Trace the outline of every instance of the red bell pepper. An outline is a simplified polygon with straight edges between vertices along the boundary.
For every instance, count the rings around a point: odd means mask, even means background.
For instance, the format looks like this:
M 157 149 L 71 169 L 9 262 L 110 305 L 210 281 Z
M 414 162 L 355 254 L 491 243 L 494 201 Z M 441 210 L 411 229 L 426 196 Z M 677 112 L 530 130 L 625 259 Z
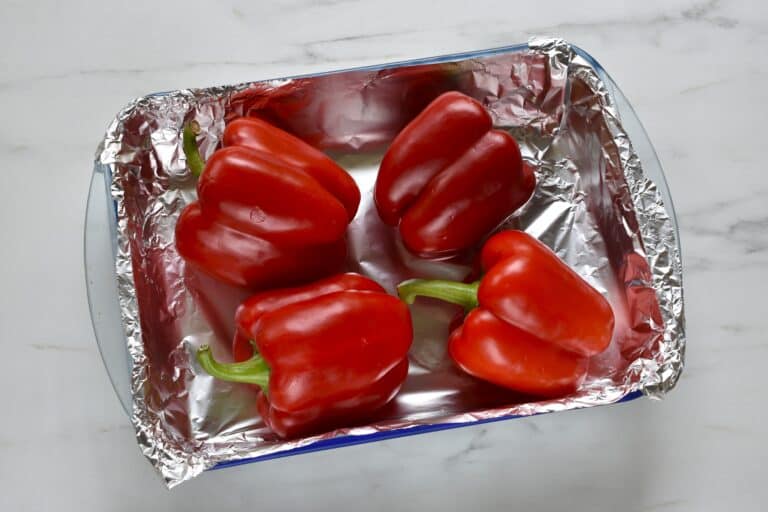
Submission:
M 480 254 L 481 266 L 485 273 L 479 282 L 463 283 L 447 281 L 412 280 L 401 283 L 397 290 L 405 302 L 412 303 L 416 296 L 433 297 L 464 306 L 469 312 L 462 326 L 452 332 L 449 342 L 449 353 L 458 366 L 472 375 L 505 387 L 536 395 L 552 397 L 569 393 L 579 386 L 586 373 L 588 357 L 598 354 L 607 348 L 613 335 L 614 319 L 612 310 L 605 298 L 565 264 L 546 246 L 524 232 L 511 230 L 498 233 L 487 241 Z
M 222 380 L 255 384 L 263 388 L 257 400 L 259 412 L 266 424 L 281 437 L 293 437 L 346 425 L 364 419 L 390 401 L 397 393 L 408 372 L 408 351 L 412 341 L 412 328 L 409 310 L 400 300 L 388 294 L 374 281 L 356 274 L 340 274 L 305 286 L 259 293 L 241 305 L 236 315 L 240 336 L 236 336 L 234 351 L 238 362 L 226 364 L 215 361 L 208 346 L 200 348 L 197 355 L 200 365 L 211 375 Z M 240 344 L 248 338 L 256 350 L 252 352 Z
M 360 195 L 354 180 L 328 157 L 295 137 L 258 119 L 238 119 L 228 124 L 223 137 L 223 146 L 203 165 L 195 142 L 196 122 L 184 129 L 184 148 L 190 169 L 200 177 L 197 187 L 199 200 L 184 208 L 176 227 L 176 246 L 179 253 L 188 263 L 216 278 L 231 284 L 253 288 L 298 283 L 337 271 L 346 258 L 345 229 L 356 213 Z
M 374 196 L 379 215 L 385 223 L 398 227 L 406 248 L 423 257 L 450 256 L 479 243 L 484 237 L 528 200 L 535 187 L 535 176 L 531 168 L 523 164 L 518 144 L 507 132 L 493 129 L 490 115 L 479 102 L 458 92 L 448 92 L 438 97 L 399 133 L 384 156 L 376 181 Z

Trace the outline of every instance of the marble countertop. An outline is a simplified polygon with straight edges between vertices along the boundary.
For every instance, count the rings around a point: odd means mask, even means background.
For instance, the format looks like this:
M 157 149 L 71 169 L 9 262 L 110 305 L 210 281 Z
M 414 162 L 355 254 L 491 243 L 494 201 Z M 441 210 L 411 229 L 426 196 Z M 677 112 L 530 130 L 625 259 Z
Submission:
M 768 281 L 768 188 L 763 137 L 768 77 L 763 65 L 768 48 L 768 6 L 755 2 L 704 1 L 593 2 L 588 9 L 575 2 L 556 1 L 523 10 L 509 2 L 304 0 L 276 2 L 221 1 L 215 9 L 196 2 L 26 2 L 6 0 L 0 4 L 0 160 L 3 164 L 0 209 L 0 335 L 4 362 L 0 377 L 4 405 L 0 425 L 0 510 L 122 511 L 143 510 L 443 510 L 744 511 L 768 510 L 765 466 L 768 455 L 763 373 L 768 362 L 768 319 L 764 291 Z M 90 323 L 84 283 L 82 241 L 85 206 L 95 147 L 112 117 L 131 98 L 162 90 L 222 84 L 505 45 L 542 34 L 560 36 L 586 49 L 602 63 L 630 99 L 657 149 L 677 208 L 682 237 L 689 346 L 686 368 L 677 388 L 663 401 L 639 400 L 626 404 L 491 424 L 294 457 L 208 473 L 169 492 L 136 447 L 131 426 L 114 393 L 98 353 Z

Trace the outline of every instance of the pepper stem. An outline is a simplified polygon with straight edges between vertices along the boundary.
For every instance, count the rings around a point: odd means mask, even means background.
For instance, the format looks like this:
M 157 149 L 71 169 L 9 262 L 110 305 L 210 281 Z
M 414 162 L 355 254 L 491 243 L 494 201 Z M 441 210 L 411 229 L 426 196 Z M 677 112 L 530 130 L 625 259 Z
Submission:
M 413 304 L 417 296 L 422 296 L 434 298 L 462 306 L 468 311 L 478 307 L 477 293 L 480 281 L 472 283 L 465 283 L 443 280 L 410 279 L 399 284 L 397 288 L 398 293 L 401 299 L 408 304 Z
M 246 361 L 234 363 L 223 363 L 216 361 L 209 346 L 204 344 L 197 350 L 197 361 L 209 375 L 224 381 L 252 384 L 258 385 L 266 392 L 268 388 L 270 370 L 267 364 L 261 356 L 257 353 L 252 357 Z
M 199 178 L 204 168 L 204 161 L 201 156 L 197 144 L 196 138 L 201 132 L 201 127 L 197 121 L 192 120 L 183 127 L 183 136 L 182 145 L 184 153 L 186 157 L 187 164 L 193 174 Z

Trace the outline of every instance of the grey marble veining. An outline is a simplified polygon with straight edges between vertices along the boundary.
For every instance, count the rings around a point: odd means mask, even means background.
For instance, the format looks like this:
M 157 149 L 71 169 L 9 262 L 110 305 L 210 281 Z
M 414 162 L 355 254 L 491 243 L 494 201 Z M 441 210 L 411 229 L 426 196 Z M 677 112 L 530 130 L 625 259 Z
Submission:
M 223 1 L 214 8 L 199 2 L 79 2 L 0 3 L 0 160 L 3 164 L 0 207 L 0 337 L 4 360 L 0 388 L 5 390 L 0 425 L 0 510 L 334 510 L 442 510 L 753 511 L 768 509 L 764 462 L 767 458 L 764 368 L 768 365 L 768 321 L 763 290 L 768 283 L 768 208 L 764 125 L 768 79 L 763 62 L 768 49 L 768 6 L 750 1 L 591 2 L 589 7 L 566 1 L 548 2 L 545 8 L 507 2 L 304 0 L 276 2 Z M 82 231 L 92 154 L 109 120 L 130 98 L 161 90 L 231 83 L 525 42 L 533 34 L 556 34 L 586 49 L 602 63 L 632 101 L 664 165 L 681 224 L 688 328 L 687 366 L 677 388 L 662 402 L 646 401 L 486 425 L 301 456 L 212 472 L 167 493 L 136 447 L 132 431 L 104 371 L 93 339 L 83 283 Z

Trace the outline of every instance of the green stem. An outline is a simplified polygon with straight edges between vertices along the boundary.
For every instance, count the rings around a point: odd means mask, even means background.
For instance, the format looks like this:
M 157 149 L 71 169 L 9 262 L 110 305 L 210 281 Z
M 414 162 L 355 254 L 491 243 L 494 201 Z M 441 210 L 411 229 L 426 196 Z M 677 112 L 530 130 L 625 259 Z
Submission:
M 204 345 L 197 350 L 197 359 L 199 363 L 208 374 L 214 377 L 225 381 L 243 383 L 254 384 L 258 385 L 266 392 L 268 389 L 270 369 L 265 361 L 259 354 L 254 352 L 254 356 L 246 361 L 235 363 L 222 363 L 214 359 L 209 345 Z
M 186 124 L 183 129 L 183 150 L 187 160 L 187 164 L 193 174 L 198 177 L 200 176 L 204 168 L 204 161 L 201 156 L 197 144 L 196 137 L 201 133 L 201 129 L 199 123 L 193 120 Z
M 403 282 L 398 285 L 397 290 L 400 298 L 408 304 L 412 304 L 417 296 L 424 296 L 438 299 L 462 306 L 468 311 L 477 307 L 478 305 L 477 293 L 480 281 L 472 283 L 465 283 L 443 280 L 434 280 L 412 279 Z

